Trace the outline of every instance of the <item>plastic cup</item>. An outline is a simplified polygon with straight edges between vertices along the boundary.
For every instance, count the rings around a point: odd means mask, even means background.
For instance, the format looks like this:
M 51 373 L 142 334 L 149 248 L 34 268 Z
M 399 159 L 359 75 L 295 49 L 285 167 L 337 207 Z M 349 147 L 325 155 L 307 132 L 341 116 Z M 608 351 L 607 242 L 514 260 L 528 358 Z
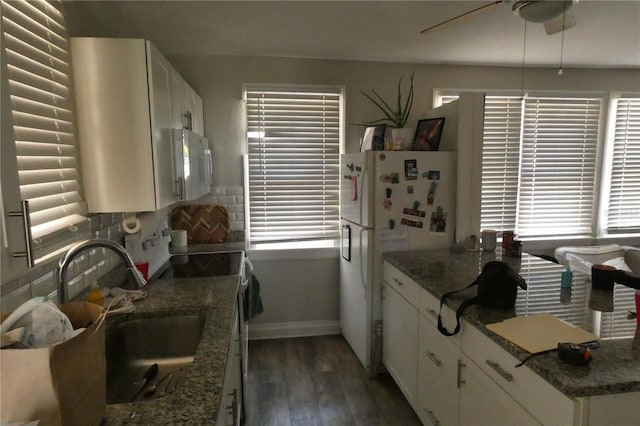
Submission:
M 138 262 L 140 263 L 135 263 L 135 267 L 142 273 L 144 279 L 148 281 L 149 262 Z

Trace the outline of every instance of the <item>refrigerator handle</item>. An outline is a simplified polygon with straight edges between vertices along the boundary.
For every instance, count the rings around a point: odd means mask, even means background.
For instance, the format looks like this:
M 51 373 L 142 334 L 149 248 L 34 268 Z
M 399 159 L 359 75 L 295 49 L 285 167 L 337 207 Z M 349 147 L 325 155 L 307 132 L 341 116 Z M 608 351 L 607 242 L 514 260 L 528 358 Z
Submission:
M 364 163 L 363 161 L 362 173 L 359 184 L 360 188 L 358 188 L 359 193 L 358 197 L 359 203 L 359 217 L 360 219 L 359 224 L 364 225 L 363 218 L 363 202 L 364 196 L 365 184 L 367 177 L 367 167 L 366 156 Z
M 363 255 L 363 233 L 373 231 L 373 228 L 369 227 L 364 227 L 360 229 L 359 242 L 359 248 L 360 270 L 360 274 L 361 284 L 363 285 L 365 297 L 365 301 L 367 298 L 367 287 L 365 277 L 365 264 L 367 263 L 367 259 Z

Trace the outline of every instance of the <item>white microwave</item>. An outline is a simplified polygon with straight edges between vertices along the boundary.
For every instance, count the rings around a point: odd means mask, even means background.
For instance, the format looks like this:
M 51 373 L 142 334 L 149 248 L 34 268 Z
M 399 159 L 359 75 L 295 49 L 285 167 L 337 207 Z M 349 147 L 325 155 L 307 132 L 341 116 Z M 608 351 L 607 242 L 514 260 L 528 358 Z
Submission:
M 209 193 L 212 177 L 212 159 L 211 150 L 207 138 L 197 134 L 187 129 L 172 129 L 172 138 L 174 165 L 173 175 L 174 179 L 174 192 L 180 201 L 188 201 L 196 199 Z

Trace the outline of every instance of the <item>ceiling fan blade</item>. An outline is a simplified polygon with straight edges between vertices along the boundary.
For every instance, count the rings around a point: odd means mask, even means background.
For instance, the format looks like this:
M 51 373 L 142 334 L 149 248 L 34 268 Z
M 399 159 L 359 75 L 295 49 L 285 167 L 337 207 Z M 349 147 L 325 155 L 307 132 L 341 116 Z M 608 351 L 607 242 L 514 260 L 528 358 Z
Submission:
M 435 30 L 443 27 L 455 21 L 485 9 L 504 2 L 504 0 L 498 0 L 469 11 L 446 20 L 420 31 L 421 34 Z
M 569 11 L 559 16 L 544 22 L 544 26 L 546 34 L 549 35 L 555 34 L 564 31 L 573 27 L 576 25 L 576 22 L 572 12 Z

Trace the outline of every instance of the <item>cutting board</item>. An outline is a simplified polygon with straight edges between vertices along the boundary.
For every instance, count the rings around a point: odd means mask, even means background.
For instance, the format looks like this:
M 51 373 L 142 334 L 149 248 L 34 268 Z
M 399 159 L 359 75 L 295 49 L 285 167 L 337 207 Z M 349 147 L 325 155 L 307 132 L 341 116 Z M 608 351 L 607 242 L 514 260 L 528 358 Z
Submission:
M 187 205 L 175 207 L 172 211 L 171 216 L 171 230 L 187 230 L 187 244 L 219 243 L 224 242 L 231 232 L 230 225 L 229 214 L 226 206 L 216 205 Z
M 598 340 L 597 336 L 583 329 L 574 326 L 550 314 L 536 314 L 528 316 L 519 316 L 497 323 L 486 325 L 486 328 L 510 341 L 531 354 L 557 348 L 558 343 L 562 342 L 579 343 L 583 343 Z

